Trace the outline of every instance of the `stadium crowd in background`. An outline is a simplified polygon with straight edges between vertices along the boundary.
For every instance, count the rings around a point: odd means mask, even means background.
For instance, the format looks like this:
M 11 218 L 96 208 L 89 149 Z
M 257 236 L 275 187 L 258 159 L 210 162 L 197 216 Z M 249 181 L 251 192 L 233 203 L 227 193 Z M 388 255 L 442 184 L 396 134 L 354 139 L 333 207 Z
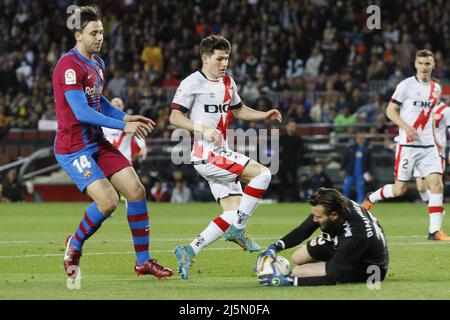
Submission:
M 173 95 L 173 90 L 186 75 L 199 68 L 198 44 L 200 39 L 209 33 L 220 33 L 231 40 L 233 44 L 229 71 L 239 84 L 243 99 L 263 110 L 272 104 L 267 98 L 275 92 L 281 111 L 300 123 L 322 122 L 327 123 L 341 122 L 346 113 L 366 122 L 375 123 L 377 114 L 383 114 L 386 100 L 397 82 L 414 72 L 412 63 L 416 48 L 426 48 L 435 52 L 437 63 L 435 77 L 442 80 L 449 77 L 449 60 L 442 55 L 450 49 L 448 2 L 442 0 L 426 1 L 378 1 L 383 9 L 381 31 L 373 31 L 364 27 L 367 16 L 365 10 L 368 4 L 364 2 L 345 0 L 336 2 L 319 0 L 301 1 L 267 1 L 263 0 L 219 1 L 189 1 L 191 5 L 172 0 L 150 2 L 109 0 L 102 2 L 106 39 L 102 56 L 107 66 L 105 97 L 119 96 L 135 114 L 145 107 L 158 122 L 159 129 L 152 136 L 166 137 L 169 111 L 168 104 Z M 37 2 L 23 0 L 1 2 L 0 84 L 0 125 L 18 128 L 36 128 L 39 119 L 55 119 L 50 76 L 60 56 L 74 45 L 66 26 L 66 8 L 73 3 L 65 0 Z M 386 81 L 388 88 L 381 96 L 382 104 L 372 95 L 366 95 L 377 90 L 370 85 L 374 81 Z M 323 99 L 310 93 L 322 92 Z
M 353 124 L 370 123 L 370 133 L 386 133 L 388 128 L 385 107 L 397 83 L 414 73 L 413 59 L 417 49 L 431 49 L 436 55 L 436 68 L 433 75 L 440 81 L 445 81 L 450 76 L 449 59 L 444 53 L 450 50 L 450 3 L 444 0 L 376 1 L 382 8 L 382 30 L 370 30 L 365 27 L 367 17 L 366 8 L 374 1 L 287 0 L 283 1 L 251 0 L 226 1 L 166 0 L 149 2 L 136 0 L 106 0 L 98 3 L 102 10 L 106 38 L 101 55 L 107 66 L 104 94 L 109 100 L 116 96 L 122 98 L 129 112 L 143 114 L 156 120 L 157 124 L 151 138 L 169 138 L 172 129 L 169 125 L 170 105 L 175 89 L 183 78 L 200 67 L 198 40 L 208 34 L 219 33 L 228 38 L 233 44 L 228 71 L 239 85 L 239 91 L 243 101 L 265 112 L 271 105 L 278 105 L 286 122 L 292 120 L 299 124 L 323 123 L 336 126 L 336 132 L 354 132 Z M 51 81 L 53 69 L 62 54 L 74 46 L 70 31 L 65 27 L 68 15 L 66 9 L 74 3 L 68 0 L 48 1 L 13 0 L 0 2 L 0 31 L 2 40 L 0 44 L 0 140 L 10 128 L 37 128 L 39 120 L 56 120 Z M 245 129 L 256 126 L 265 127 L 264 123 L 244 123 L 235 120 L 234 126 Z M 80 5 L 97 1 L 78 1 Z

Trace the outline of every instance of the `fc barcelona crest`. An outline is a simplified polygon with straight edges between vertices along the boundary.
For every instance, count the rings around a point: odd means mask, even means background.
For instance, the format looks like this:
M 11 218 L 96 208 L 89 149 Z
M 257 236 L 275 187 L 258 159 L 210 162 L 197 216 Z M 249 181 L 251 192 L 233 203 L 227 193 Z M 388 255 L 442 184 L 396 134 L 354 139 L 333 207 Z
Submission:
M 104 80 L 103 73 L 102 69 L 99 69 L 99 74 L 102 81 Z
M 89 170 L 87 170 L 83 172 L 84 176 L 87 178 L 91 177 L 92 176 L 92 172 Z

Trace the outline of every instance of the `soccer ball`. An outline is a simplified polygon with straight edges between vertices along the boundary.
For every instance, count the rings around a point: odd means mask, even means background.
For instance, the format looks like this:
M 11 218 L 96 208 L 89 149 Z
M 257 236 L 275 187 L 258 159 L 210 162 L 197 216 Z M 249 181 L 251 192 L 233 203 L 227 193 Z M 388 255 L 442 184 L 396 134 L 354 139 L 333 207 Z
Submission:
M 269 275 L 285 275 L 283 276 L 289 275 L 291 271 L 291 267 L 289 261 L 285 257 L 281 256 L 277 256 L 276 260 L 272 265 L 271 260 L 268 256 L 266 258 L 261 269 L 257 271 L 257 273 L 258 277 Z
M 276 260 L 274 264 L 275 271 L 276 275 L 289 275 L 291 272 L 291 267 L 289 261 L 289 260 L 282 256 L 277 256 Z

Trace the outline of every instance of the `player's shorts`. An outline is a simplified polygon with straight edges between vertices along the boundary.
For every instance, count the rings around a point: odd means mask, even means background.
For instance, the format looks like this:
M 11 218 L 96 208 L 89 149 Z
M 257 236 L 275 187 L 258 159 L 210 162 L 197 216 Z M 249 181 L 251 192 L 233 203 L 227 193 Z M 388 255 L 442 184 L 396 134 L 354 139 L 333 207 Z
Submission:
M 64 171 L 69 175 L 81 192 L 85 191 L 86 187 L 95 181 L 110 176 L 124 168 L 131 166 L 130 162 L 113 146 L 105 140 L 96 145 L 94 145 L 82 150 L 69 154 L 55 154 L 56 159 Z
M 414 170 L 418 170 L 420 177 L 426 177 L 431 174 L 435 173 L 442 174 L 442 166 L 440 157 L 436 146 L 413 146 L 397 145 L 394 171 L 395 181 L 410 181 L 414 176 Z
M 307 250 L 309 254 L 314 260 L 321 261 L 330 261 L 333 256 L 336 250 L 336 245 L 333 239 L 332 240 L 328 234 L 322 234 L 319 236 L 314 238 L 307 242 Z
M 413 173 L 413 177 L 416 178 L 422 178 L 422 179 L 426 176 L 423 176 L 421 172 L 416 168 L 414 168 Z M 446 160 L 445 156 L 440 155 L 442 168 L 442 172 L 445 172 L 446 166 Z
M 312 258 L 317 261 L 326 262 L 325 268 L 327 275 L 331 273 L 332 264 L 330 262 L 336 252 L 337 249 L 335 241 L 327 234 L 322 234 L 319 236 L 314 238 L 307 243 L 307 251 Z M 360 263 L 356 262 L 348 265 L 348 270 L 339 270 L 341 281 L 339 282 L 346 283 L 357 283 L 366 282 L 367 280 L 373 273 L 372 269 L 368 269 L 369 265 L 365 263 Z M 380 281 L 383 281 L 387 272 L 387 269 L 380 267 Z
M 250 161 L 248 157 L 239 153 L 229 150 L 225 150 L 212 155 L 209 159 L 196 162 L 192 162 L 196 171 L 208 181 L 214 198 L 219 202 L 220 200 L 229 196 L 242 195 L 242 188 L 238 178 L 243 172 Z

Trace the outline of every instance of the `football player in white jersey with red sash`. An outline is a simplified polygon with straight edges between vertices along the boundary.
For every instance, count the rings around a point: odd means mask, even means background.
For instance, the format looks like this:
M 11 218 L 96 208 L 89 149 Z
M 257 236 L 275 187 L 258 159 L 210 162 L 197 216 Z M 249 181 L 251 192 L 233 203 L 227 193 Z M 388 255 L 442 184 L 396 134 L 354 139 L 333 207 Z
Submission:
M 247 221 L 253 213 L 268 187 L 271 180 L 271 174 L 268 168 L 241 154 L 229 149 L 226 138 L 226 131 L 231 121 L 236 118 L 248 121 L 256 121 L 265 119 L 282 121 L 282 117 L 279 111 L 275 109 L 265 112 L 258 111 L 250 108 L 243 104 L 238 94 L 237 86 L 232 78 L 226 74 L 231 47 L 227 39 L 219 35 L 211 35 L 201 40 L 200 53 L 202 61 L 202 67 L 201 71 L 194 72 L 182 81 L 176 92 L 171 108 L 170 122 L 177 127 L 182 128 L 194 133 L 194 142 L 191 155 L 191 162 L 198 173 L 208 181 L 213 195 L 222 210 L 221 214 L 212 220 L 207 227 L 188 245 L 176 247 L 175 251 L 178 262 L 178 269 L 182 278 L 187 280 L 193 258 L 205 247 L 224 235 L 225 239 L 235 242 L 245 250 L 252 252 L 261 250 L 260 245 L 253 240 L 245 230 Z M 243 191 L 240 182 L 247 184 Z
M 438 105 L 434 109 L 435 133 L 436 142 L 439 148 L 439 152 L 443 173 L 445 172 L 446 164 L 446 149 L 450 132 L 448 132 L 450 127 L 450 107 L 445 104 L 444 102 L 440 101 Z M 430 194 L 430 191 L 425 180 L 422 176 L 422 174 L 417 170 L 414 171 L 414 176 L 416 179 L 416 183 L 417 189 L 421 198 L 424 202 L 428 203 Z
M 112 144 L 132 163 L 135 158 L 139 157 L 145 160 L 147 153 L 146 143 L 144 139 L 140 139 L 133 135 L 125 133 L 124 131 L 117 129 L 113 129 L 105 127 L 102 127 L 102 130 L 106 139 Z M 111 100 L 111 104 L 118 109 L 124 111 L 124 104 L 121 98 L 116 97 Z
M 442 165 L 434 135 L 434 112 L 438 104 L 441 92 L 441 88 L 439 84 L 431 80 L 431 74 L 435 66 L 434 54 L 428 50 L 421 50 L 416 53 L 415 66 L 417 72 L 415 76 L 407 78 L 399 83 L 387 107 L 387 117 L 399 127 L 399 134 L 396 138 L 397 145 L 394 172 L 395 180 L 394 184 L 388 184 L 368 195 L 362 205 L 370 211 L 374 203 L 381 200 L 403 196 L 407 190 L 407 183 L 414 178 L 414 170 L 418 170 L 426 182 L 430 190 L 428 209 L 430 221 L 428 239 L 449 241 L 450 239 L 441 229 L 444 210 L 443 201 Z

